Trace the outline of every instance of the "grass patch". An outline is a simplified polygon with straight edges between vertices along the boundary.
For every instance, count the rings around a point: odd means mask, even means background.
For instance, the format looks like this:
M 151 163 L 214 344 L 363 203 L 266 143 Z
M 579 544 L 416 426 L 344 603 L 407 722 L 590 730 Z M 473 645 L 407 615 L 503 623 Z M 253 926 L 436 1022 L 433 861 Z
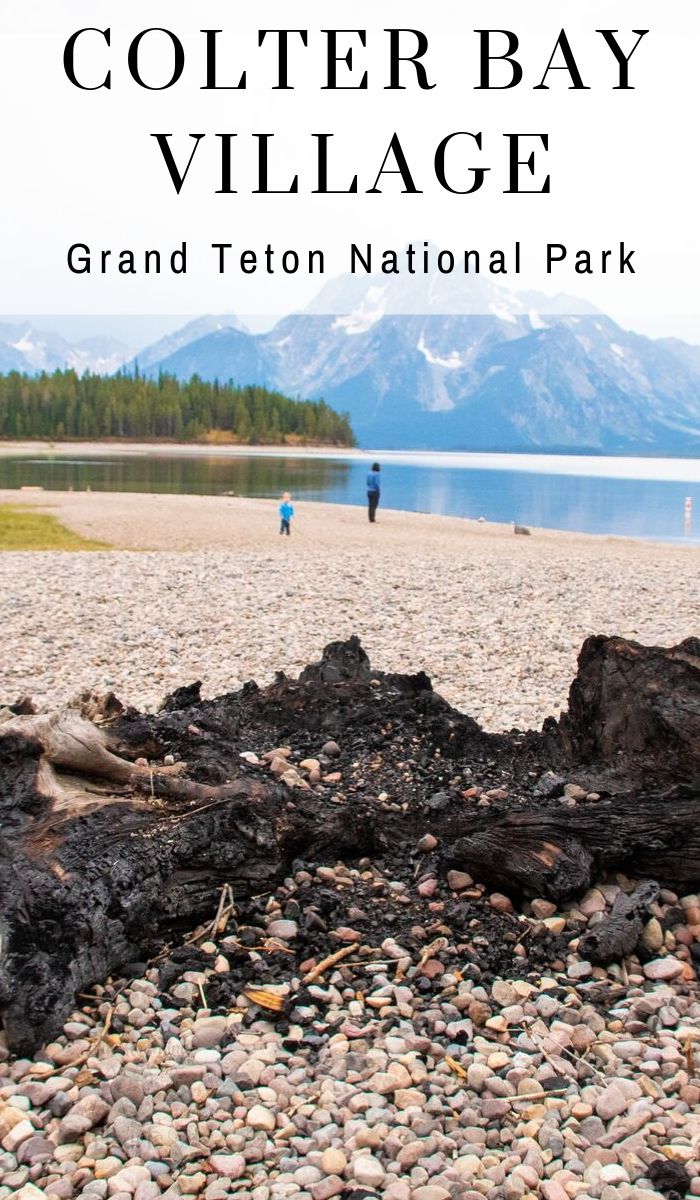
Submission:
M 62 550 L 66 551 L 110 549 L 107 543 L 86 539 L 64 527 L 55 517 L 28 507 L 0 504 L 0 551 Z

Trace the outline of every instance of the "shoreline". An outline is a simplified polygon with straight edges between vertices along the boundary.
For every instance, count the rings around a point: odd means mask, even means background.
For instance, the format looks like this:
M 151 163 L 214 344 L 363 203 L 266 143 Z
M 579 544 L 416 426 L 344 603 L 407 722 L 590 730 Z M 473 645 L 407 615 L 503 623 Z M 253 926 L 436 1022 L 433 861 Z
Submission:
M 23 488 L 0 488 L 0 504 L 24 504 L 48 511 L 72 531 L 84 537 L 108 543 L 111 551 L 167 551 L 260 549 L 261 544 L 278 542 L 277 511 L 280 499 L 224 494 L 82 491 L 58 491 L 31 487 Z M 700 549 L 697 545 L 617 535 L 528 526 L 530 536 L 516 536 L 513 524 L 440 514 L 380 507 L 377 521 L 384 551 L 410 546 L 429 556 L 432 548 L 462 552 L 473 538 L 478 545 L 493 539 L 531 547 L 577 545 L 616 547 L 641 553 L 654 551 L 685 556 Z M 310 537 L 318 549 L 335 547 L 340 536 L 346 549 L 367 549 L 366 505 L 294 499 L 297 513 L 292 527 L 304 549 Z M 233 518 L 223 526 L 221 517 Z
M 22 456 L 27 453 L 38 453 L 62 457 L 68 455 L 87 454 L 97 457 L 105 457 L 117 453 L 131 457 L 157 456 L 162 457 L 245 457 L 249 456 L 332 457 L 358 457 L 369 456 L 374 452 L 361 450 L 356 447 L 281 445 L 249 445 L 230 443 L 210 444 L 190 442 L 133 441 L 109 440 L 68 441 L 54 442 L 41 440 L 9 442 L 0 440 L 0 457 Z
M 503 471 L 512 471 L 556 476 L 682 483 L 700 485 L 700 458 L 635 456 L 575 452 L 569 453 L 542 451 L 471 451 L 312 446 L 216 444 L 210 445 L 188 442 L 144 442 L 113 439 L 57 442 L 42 440 L 0 441 L 0 459 L 36 455 L 60 458 L 89 456 L 93 457 L 218 459 L 259 458 L 324 459 L 328 461 L 369 462 L 377 459 L 386 465 Z

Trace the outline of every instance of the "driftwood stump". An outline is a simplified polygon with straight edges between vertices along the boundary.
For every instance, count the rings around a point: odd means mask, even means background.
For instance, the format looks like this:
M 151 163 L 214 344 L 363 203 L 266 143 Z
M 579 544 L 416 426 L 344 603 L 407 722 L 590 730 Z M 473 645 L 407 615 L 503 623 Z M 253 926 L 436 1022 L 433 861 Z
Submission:
M 174 693 L 155 717 L 86 700 L 83 711 L 48 717 L 5 713 L 0 725 L 0 1014 L 11 1048 L 26 1054 L 58 1030 L 80 989 L 179 940 L 201 920 L 214 914 L 220 888 L 227 883 L 235 899 L 266 891 L 301 862 L 353 861 L 365 856 L 391 863 L 395 878 L 413 880 L 416 843 L 429 831 L 437 840 L 436 859 L 440 869 L 456 868 L 517 894 L 558 899 L 579 893 L 605 872 L 618 871 L 683 889 L 700 882 L 699 788 L 700 742 L 700 643 L 693 639 L 672 650 L 647 648 L 616 638 L 592 638 L 583 647 L 567 713 L 538 733 L 489 735 L 434 694 L 426 675 L 400 676 L 373 671 L 357 639 L 327 647 L 322 660 L 293 681 L 280 674 L 264 691 L 253 684 L 216 700 L 202 702 L 197 684 Z M 240 756 L 287 746 L 295 752 L 284 777 Z M 629 952 L 629 915 L 619 914 L 626 937 L 598 948 L 599 956 Z M 329 781 L 312 784 L 296 763 L 311 755 Z M 561 802 L 566 782 L 579 785 L 573 808 Z M 332 761 L 320 753 L 328 738 L 338 742 L 339 756 Z M 477 804 L 475 786 L 493 797 L 487 807 Z

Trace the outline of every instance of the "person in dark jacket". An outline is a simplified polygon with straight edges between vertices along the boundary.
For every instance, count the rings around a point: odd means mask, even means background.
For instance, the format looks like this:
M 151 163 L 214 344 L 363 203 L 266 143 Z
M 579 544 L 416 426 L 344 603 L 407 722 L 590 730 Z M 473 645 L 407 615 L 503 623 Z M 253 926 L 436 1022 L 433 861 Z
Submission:
M 375 523 L 376 513 L 380 498 L 380 464 L 374 463 L 367 477 L 368 514 L 370 523 Z

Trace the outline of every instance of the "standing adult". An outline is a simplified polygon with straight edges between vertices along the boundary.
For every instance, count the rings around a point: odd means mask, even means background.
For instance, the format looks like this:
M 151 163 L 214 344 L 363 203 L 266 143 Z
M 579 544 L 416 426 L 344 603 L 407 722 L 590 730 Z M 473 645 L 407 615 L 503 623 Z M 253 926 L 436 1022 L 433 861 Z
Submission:
M 380 465 L 375 462 L 372 466 L 367 478 L 368 515 L 370 523 L 375 523 L 376 513 L 380 498 Z

